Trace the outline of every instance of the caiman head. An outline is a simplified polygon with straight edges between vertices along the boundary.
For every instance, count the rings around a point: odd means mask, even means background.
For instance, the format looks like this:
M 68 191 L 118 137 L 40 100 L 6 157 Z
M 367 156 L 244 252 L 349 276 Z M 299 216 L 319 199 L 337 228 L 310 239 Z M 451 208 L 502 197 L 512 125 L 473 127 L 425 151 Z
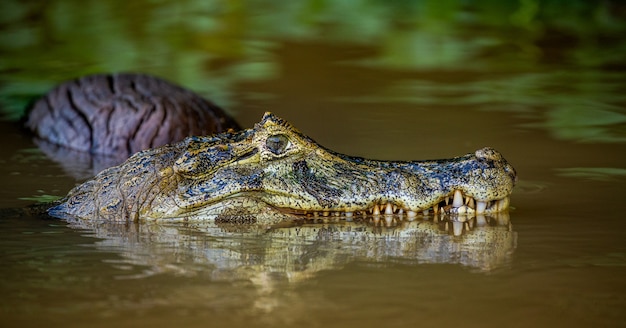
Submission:
M 508 210 L 509 198 L 516 180 L 516 172 L 496 150 L 487 147 L 457 158 L 427 161 L 380 161 L 342 155 L 322 147 L 286 122 L 268 112 L 261 121 L 251 129 L 207 137 L 191 137 L 178 144 L 136 154 L 121 166 L 107 170 L 86 183 L 87 187 L 78 186 L 65 198 L 64 203 L 49 212 L 54 216 L 70 216 L 79 217 L 94 216 L 115 219 L 217 219 L 226 220 L 229 215 L 238 217 L 272 213 L 300 216 L 337 216 L 402 215 L 411 218 L 430 211 L 442 213 L 493 213 Z M 72 210 L 75 206 L 95 210 L 89 213 Z M 107 191 L 105 185 L 115 187 L 115 191 Z

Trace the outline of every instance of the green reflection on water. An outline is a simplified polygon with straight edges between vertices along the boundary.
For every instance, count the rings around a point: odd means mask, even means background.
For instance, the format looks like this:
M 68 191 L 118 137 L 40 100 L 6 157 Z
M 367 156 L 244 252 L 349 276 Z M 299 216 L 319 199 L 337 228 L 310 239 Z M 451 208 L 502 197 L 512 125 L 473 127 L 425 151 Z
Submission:
M 623 112 L 623 108 L 616 106 L 611 106 L 600 103 L 594 103 L 590 101 L 583 103 L 579 103 L 571 100 L 570 102 L 556 106 L 548 113 L 544 126 L 552 130 L 559 139 L 572 139 L 587 142 L 622 142 L 626 141 L 626 137 L 622 131 L 614 131 L 613 127 L 626 122 L 626 116 Z
M 17 199 L 31 201 L 38 203 L 42 203 L 43 204 L 52 202 L 61 198 L 60 196 L 51 195 L 47 194 L 43 194 L 39 195 L 34 195 L 30 197 L 22 197 Z
M 244 82 L 277 80 L 281 77 L 281 64 L 276 57 L 276 51 L 287 42 L 337 43 L 364 47 L 373 51 L 350 63 L 380 70 L 428 74 L 425 78 L 396 81 L 389 87 L 382 83 L 379 93 L 350 101 L 410 102 L 419 105 L 467 105 L 479 108 L 540 113 L 548 109 L 547 115 L 538 115 L 536 127 L 548 129 L 557 138 L 599 142 L 622 142 L 625 138 L 623 129 L 611 128 L 624 122 L 624 95 L 617 89 L 625 83 L 624 73 L 609 70 L 626 62 L 626 42 L 622 37 L 626 26 L 614 2 L 564 1 L 483 1 L 471 4 L 460 0 L 418 1 L 294 1 L 279 3 L 258 0 L 211 3 L 200 1 L 157 2 L 153 1 L 93 1 L 57 0 L 53 1 L 3 1 L 0 14 L 0 110 L 11 119 L 18 119 L 28 103 L 61 81 L 87 74 L 104 72 L 139 71 L 164 77 L 199 92 L 230 111 L 242 99 L 234 90 Z M 450 73 L 450 78 L 436 78 Z M 250 94 L 264 94 L 253 89 Z
M 409 103 L 426 108 L 433 108 L 441 105 L 462 107 L 469 106 L 483 110 L 490 110 L 525 113 L 534 115 L 538 123 L 524 125 L 528 127 L 538 127 L 548 129 L 555 138 L 585 142 L 626 142 L 626 132 L 621 128 L 626 121 L 626 110 L 622 104 L 626 103 L 626 95 L 620 91 L 626 81 L 626 76 L 619 73 L 608 73 L 597 71 L 576 72 L 559 70 L 548 73 L 542 72 L 523 73 L 487 80 L 479 77 L 457 76 L 439 81 L 428 80 L 426 75 L 423 79 L 399 80 L 392 84 L 381 87 L 379 92 L 358 98 L 341 98 L 337 100 L 349 102 L 380 103 L 387 102 Z
M 556 169 L 559 175 L 567 177 L 571 177 L 594 180 L 604 181 L 608 181 L 626 177 L 626 168 L 599 167 L 574 167 L 572 168 L 562 168 Z

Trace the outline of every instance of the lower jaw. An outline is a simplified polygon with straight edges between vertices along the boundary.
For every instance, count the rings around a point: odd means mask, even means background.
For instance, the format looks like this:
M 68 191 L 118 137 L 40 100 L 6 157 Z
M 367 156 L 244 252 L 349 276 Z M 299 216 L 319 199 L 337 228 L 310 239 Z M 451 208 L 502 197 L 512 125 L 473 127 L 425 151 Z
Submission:
M 477 227 L 487 227 L 504 226 L 510 229 L 510 216 L 508 212 L 499 212 L 490 214 L 466 215 L 461 216 L 448 214 L 444 215 L 435 215 L 419 216 L 415 219 L 393 215 L 378 215 L 362 217 L 338 217 L 334 216 L 326 217 L 307 217 L 304 222 L 317 224 L 321 223 L 328 224 L 346 223 L 350 222 L 363 223 L 371 226 L 391 228 L 401 228 L 405 227 L 413 222 L 420 222 L 427 221 L 433 224 L 439 224 L 442 230 L 447 230 L 455 235 L 459 235 L 463 231 L 470 231 Z
M 408 228 L 413 227 L 415 222 L 420 225 L 425 221 L 429 222 L 426 226 L 437 225 L 439 231 L 455 236 L 460 236 L 478 229 L 505 229 L 511 231 L 510 217 L 508 211 L 485 214 L 466 215 L 450 214 L 445 214 L 442 210 L 437 216 L 432 213 L 427 215 L 419 214 L 414 218 L 392 214 L 354 216 L 350 217 L 335 215 L 330 215 L 327 217 L 306 217 L 303 222 L 310 224 L 351 224 L 349 223 L 365 224 L 372 227 L 403 231 Z M 380 233 L 380 229 L 375 231 Z

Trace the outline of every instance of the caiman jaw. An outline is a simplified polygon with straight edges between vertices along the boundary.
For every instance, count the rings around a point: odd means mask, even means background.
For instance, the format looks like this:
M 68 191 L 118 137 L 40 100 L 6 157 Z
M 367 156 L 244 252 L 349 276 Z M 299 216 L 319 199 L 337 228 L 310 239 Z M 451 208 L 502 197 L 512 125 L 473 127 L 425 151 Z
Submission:
M 310 217 L 327 217 L 331 216 L 348 218 L 358 216 L 362 217 L 382 215 L 390 215 L 405 216 L 410 219 L 416 217 L 420 214 L 427 216 L 431 214 L 438 215 L 448 214 L 459 215 L 476 215 L 489 214 L 501 212 L 508 210 L 511 197 L 507 196 L 501 199 L 488 201 L 477 201 L 473 197 L 464 195 L 462 191 L 458 189 L 426 209 L 416 210 L 405 208 L 397 205 L 392 202 L 386 202 L 375 204 L 368 208 L 360 210 L 335 210 L 311 211 L 283 208 L 279 210 L 292 214 Z

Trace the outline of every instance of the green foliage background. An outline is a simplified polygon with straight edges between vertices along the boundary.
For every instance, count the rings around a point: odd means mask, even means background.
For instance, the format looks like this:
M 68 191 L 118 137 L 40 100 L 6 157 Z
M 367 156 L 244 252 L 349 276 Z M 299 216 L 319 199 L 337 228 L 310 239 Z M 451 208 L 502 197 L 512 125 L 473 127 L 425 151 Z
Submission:
M 385 87 L 370 97 L 419 104 L 436 102 L 486 105 L 501 102 L 511 103 L 507 110 L 524 111 L 539 108 L 547 109 L 542 125 L 560 138 L 588 141 L 619 142 L 626 140 L 624 130 L 626 97 L 621 90 L 625 84 L 626 42 L 626 6 L 617 1 L 555 0 L 484 1 L 444 0 L 431 1 L 335 0 L 275 1 L 260 0 L 202 1 L 197 0 L 169 1 L 150 0 L 132 1 L 67 0 L 33 1 L 4 0 L 0 6 L 0 108 L 8 119 L 18 119 L 28 103 L 62 81 L 90 73 L 130 71 L 140 71 L 161 76 L 207 95 L 227 109 L 237 101 L 232 93 L 233 87 L 241 82 L 276 78 L 280 69 L 272 55 L 276 46 L 289 41 L 352 44 L 374 48 L 376 54 L 357 64 L 391 70 L 442 72 L 456 71 L 467 72 L 507 73 L 506 78 L 487 78 L 455 84 L 414 81 Z M 441 97 L 442 93 L 457 95 L 453 97 Z

